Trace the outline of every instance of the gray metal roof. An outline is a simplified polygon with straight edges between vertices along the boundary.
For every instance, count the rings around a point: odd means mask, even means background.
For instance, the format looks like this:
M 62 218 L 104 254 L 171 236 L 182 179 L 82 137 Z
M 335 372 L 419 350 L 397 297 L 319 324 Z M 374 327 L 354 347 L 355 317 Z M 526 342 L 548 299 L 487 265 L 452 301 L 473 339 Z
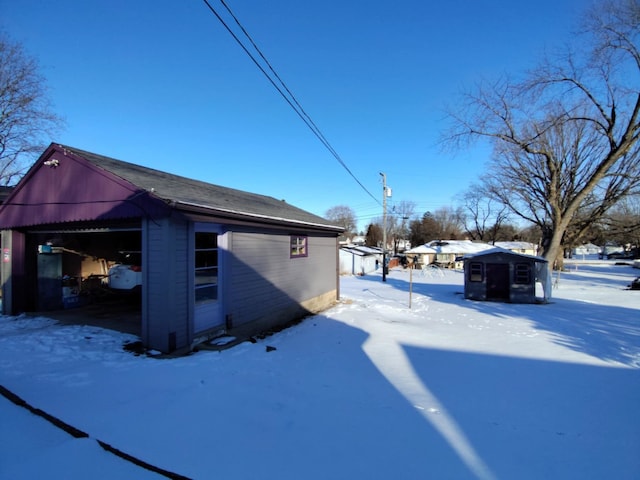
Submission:
M 89 152 L 72 147 L 61 145 L 65 150 L 83 158 L 99 168 L 103 169 L 123 179 L 163 200 L 173 204 L 180 210 L 206 209 L 223 214 L 231 214 L 272 221 L 317 226 L 339 232 L 344 230 L 330 221 L 275 198 L 211 184 L 111 158 Z

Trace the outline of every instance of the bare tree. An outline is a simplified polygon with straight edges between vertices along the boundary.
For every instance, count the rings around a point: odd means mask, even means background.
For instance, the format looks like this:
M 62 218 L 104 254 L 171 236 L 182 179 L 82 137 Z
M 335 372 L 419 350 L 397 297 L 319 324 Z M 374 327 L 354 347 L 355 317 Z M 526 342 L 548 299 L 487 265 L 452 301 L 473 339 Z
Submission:
M 345 229 L 343 235 L 349 237 L 357 233 L 356 215 L 353 209 L 345 205 L 338 205 L 340 206 L 335 206 L 327 210 L 325 214 L 325 218 L 337 224 Z
M 7 185 L 14 183 L 23 175 L 32 158 L 41 153 L 50 137 L 62 124 L 62 119 L 52 112 L 45 85 L 44 78 L 40 75 L 37 62 L 25 52 L 21 44 L 12 41 L 4 34 L 0 32 L 0 184 Z
M 466 100 L 462 110 L 451 114 L 453 127 L 446 137 L 453 144 L 483 138 L 492 143 L 494 152 L 485 184 L 492 197 L 507 206 L 512 213 L 540 227 L 543 233 L 543 256 L 552 262 L 560 260 L 565 233 L 572 227 L 577 238 L 622 198 L 639 190 L 640 184 L 640 164 L 638 160 L 640 128 L 640 51 L 638 47 L 640 28 L 640 0 L 607 0 L 596 4 L 587 13 L 580 37 L 586 40 L 576 52 L 569 52 L 553 60 L 547 60 L 520 80 L 503 79 L 493 83 L 484 82 L 463 96 Z
M 463 217 L 464 227 L 471 240 L 490 241 L 496 241 L 498 233 L 509 217 L 508 212 L 508 208 L 501 202 L 496 201 L 489 192 L 486 191 L 483 185 L 473 184 L 469 188 L 462 196 L 462 200 L 464 204 L 464 213 Z
M 603 220 L 602 224 L 605 230 L 608 239 L 631 249 L 636 249 L 640 248 L 640 195 L 633 197 L 629 197 L 615 206 Z
M 394 205 L 391 210 L 390 234 L 393 239 L 394 250 L 397 254 L 400 240 L 408 240 L 409 233 L 408 230 L 408 224 L 409 222 L 415 214 L 415 202 L 403 200 Z
M 431 239 L 436 240 L 441 240 L 448 239 L 453 240 L 462 239 L 464 236 L 463 230 L 464 220 L 463 222 L 464 213 L 461 207 L 456 207 L 456 208 L 444 206 L 438 209 L 433 212 L 433 219 L 438 227 L 439 229 L 438 236 Z

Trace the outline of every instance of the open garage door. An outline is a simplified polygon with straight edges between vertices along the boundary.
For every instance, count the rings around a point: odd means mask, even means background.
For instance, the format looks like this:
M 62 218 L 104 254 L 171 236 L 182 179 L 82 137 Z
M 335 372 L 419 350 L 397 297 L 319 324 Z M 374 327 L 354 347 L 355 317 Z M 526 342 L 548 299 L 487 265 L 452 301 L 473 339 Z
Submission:
M 126 224 L 87 229 L 40 229 L 27 232 L 27 241 L 30 251 L 36 253 L 28 268 L 32 270 L 34 282 L 31 286 L 33 293 L 30 300 L 31 310 L 42 312 L 64 322 L 98 325 L 140 335 L 141 329 L 142 263 L 142 233 L 139 224 Z

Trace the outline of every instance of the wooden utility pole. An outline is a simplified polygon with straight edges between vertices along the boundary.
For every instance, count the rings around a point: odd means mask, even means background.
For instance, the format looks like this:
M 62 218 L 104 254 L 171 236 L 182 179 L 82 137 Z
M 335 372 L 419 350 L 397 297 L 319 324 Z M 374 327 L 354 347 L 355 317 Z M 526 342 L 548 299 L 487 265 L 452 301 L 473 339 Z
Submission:
M 382 177 L 383 185 L 383 247 L 382 245 L 383 251 L 383 266 L 382 281 L 386 282 L 387 263 L 386 262 L 386 245 L 387 241 L 386 234 L 387 212 L 387 198 L 386 173 L 379 173 Z

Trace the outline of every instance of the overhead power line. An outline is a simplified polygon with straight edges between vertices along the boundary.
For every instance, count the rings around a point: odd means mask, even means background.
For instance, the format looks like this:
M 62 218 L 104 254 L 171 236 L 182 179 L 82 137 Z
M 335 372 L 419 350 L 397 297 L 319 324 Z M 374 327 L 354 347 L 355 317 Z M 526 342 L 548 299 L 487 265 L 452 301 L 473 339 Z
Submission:
M 238 27 L 262 60 L 273 77 L 267 71 L 254 55 L 233 31 L 214 7 L 210 4 L 208 0 L 203 0 L 210 10 L 263 74 L 289 105 L 338 162 L 358 184 L 376 203 L 380 204 L 379 200 L 369 191 L 350 169 L 323 134 L 319 128 L 307 113 L 264 55 L 235 15 L 228 6 L 224 0 L 220 0 L 220 2 L 235 22 Z

